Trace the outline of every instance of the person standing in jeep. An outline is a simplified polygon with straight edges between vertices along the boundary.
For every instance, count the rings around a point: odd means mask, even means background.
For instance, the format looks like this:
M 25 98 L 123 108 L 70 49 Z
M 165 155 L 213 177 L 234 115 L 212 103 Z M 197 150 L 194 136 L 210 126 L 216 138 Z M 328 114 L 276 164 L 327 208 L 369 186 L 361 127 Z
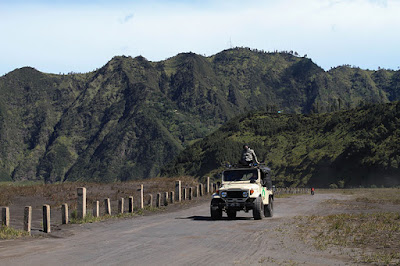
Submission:
M 246 144 L 247 145 L 243 145 L 243 148 L 240 161 L 240 164 L 244 165 L 248 165 L 251 163 L 259 163 L 256 155 L 254 151 L 255 150 L 250 149 L 248 145 Z

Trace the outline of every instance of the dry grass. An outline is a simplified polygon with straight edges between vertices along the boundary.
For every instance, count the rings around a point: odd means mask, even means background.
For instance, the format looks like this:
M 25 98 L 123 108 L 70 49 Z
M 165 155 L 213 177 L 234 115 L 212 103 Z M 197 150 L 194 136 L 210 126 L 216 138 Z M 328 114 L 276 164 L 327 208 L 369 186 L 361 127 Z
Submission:
M 307 234 L 309 238 L 313 240 L 314 246 L 318 249 L 325 250 L 331 246 L 335 246 L 349 248 L 357 248 L 363 250 L 359 256 L 359 261 L 369 263 L 382 263 L 387 264 L 400 263 L 400 213 L 385 213 L 355 214 L 345 214 L 331 215 L 323 217 L 317 216 L 304 217 L 300 219 L 300 222 L 303 234 Z
M 29 233 L 21 230 L 17 230 L 10 227 L 8 227 L 2 226 L 0 229 L 0 239 L 14 239 L 25 236 L 29 236 Z
M 277 198 L 289 198 L 295 196 L 301 196 L 307 194 L 309 194 L 308 190 L 307 192 L 295 193 L 296 194 L 290 193 L 285 193 L 281 192 L 277 193 L 274 193 L 274 197 Z
M 318 193 L 338 193 L 346 195 L 354 195 L 355 201 L 359 202 L 368 203 L 376 203 L 383 204 L 387 203 L 392 204 L 400 204 L 400 188 L 362 188 L 358 189 L 324 189 L 318 190 Z
M 133 195 L 137 202 L 139 194 L 140 185 L 144 184 L 144 191 L 145 195 L 163 192 L 174 191 L 175 185 L 175 180 L 181 180 L 183 187 L 195 186 L 199 183 L 195 179 L 188 177 L 180 177 L 178 178 L 155 178 L 137 181 L 110 183 L 96 183 L 80 182 L 72 183 L 44 184 L 38 183 L 34 184 L 14 183 L 0 183 L 0 206 L 7 206 L 12 205 L 21 198 L 33 197 L 37 199 L 41 199 L 52 206 L 59 206 L 63 203 L 69 203 L 71 209 L 76 208 L 77 187 L 86 187 L 87 191 L 87 201 L 89 205 L 98 200 L 101 201 L 105 198 L 109 198 L 113 201 L 122 198 L 126 198 Z
M 400 213 L 384 211 L 382 212 L 376 212 L 376 207 L 381 210 L 390 209 L 389 206 L 395 206 L 400 203 L 400 189 L 392 188 L 394 189 L 364 189 L 342 190 L 334 190 L 337 192 L 353 196 L 351 200 L 329 200 L 324 203 L 333 206 L 339 204 L 341 207 L 346 206 L 347 213 L 323 216 L 298 217 L 300 234 L 306 242 L 310 242 L 318 249 L 325 250 L 331 247 L 345 248 L 350 251 L 351 255 L 357 263 L 390 264 L 400 264 Z M 365 208 L 369 206 L 375 206 L 371 209 Z M 361 212 L 362 213 L 354 213 L 354 211 Z M 375 212 L 371 210 L 375 208 Z
M 375 189 L 363 190 L 359 191 L 356 195 L 356 202 L 373 203 L 385 204 L 387 203 L 392 204 L 396 204 L 400 205 L 400 189 L 396 189 L 387 188 L 383 189 Z
M 61 224 L 61 215 L 59 215 L 62 203 L 67 203 L 72 223 L 90 223 L 108 219 L 129 217 L 155 211 L 163 211 L 164 207 L 158 208 L 147 206 L 143 209 L 139 209 L 140 203 L 140 190 L 141 184 L 143 184 L 145 205 L 148 204 L 149 194 L 153 194 L 153 205 L 155 205 L 156 193 L 170 192 L 175 190 L 175 180 L 181 180 L 183 188 L 190 187 L 194 187 L 198 185 L 198 181 L 193 178 L 187 177 L 180 177 L 176 178 L 155 178 L 137 181 L 110 183 L 89 183 L 85 182 L 48 184 L 27 182 L 13 183 L 0 183 L 0 206 L 9 206 L 11 215 L 10 224 L 13 229 L 9 228 L 2 231 L 2 238 L 5 238 L 7 234 L 11 237 L 16 237 L 19 231 L 14 228 L 20 229 L 23 216 L 23 210 L 25 206 L 31 206 L 33 211 L 33 223 L 37 223 L 42 216 L 37 214 L 41 211 L 43 204 L 49 204 L 52 208 L 52 218 L 53 224 Z M 134 213 L 129 213 L 119 214 L 114 211 L 113 215 L 104 215 L 104 199 L 109 198 L 111 202 L 111 210 L 117 210 L 118 200 L 122 198 L 126 199 L 131 196 L 134 198 Z M 77 210 L 77 187 L 85 187 L 87 190 L 87 202 L 88 214 L 82 221 L 73 217 Z M 95 200 L 100 202 L 100 217 L 96 218 L 91 215 L 91 209 Z M 126 210 L 128 204 L 126 201 L 124 210 Z
M 165 209 L 164 205 L 159 208 L 158 208 L 151 206 L 145 206 L 144 209 L 135 208 L 133 213 L 127 213 L 127 212 L 115 214 L 116 215 L 105 215 L 97 217 L 94 217 L 91 213 L 87 213 L 84 219 L 78 219 L 75 211 L 71 216 L 70 224 L 78 224 L 93 223 L 110 219 L 125 218 L 141 215 L 145 212 L 152 212 L 161 211 Z

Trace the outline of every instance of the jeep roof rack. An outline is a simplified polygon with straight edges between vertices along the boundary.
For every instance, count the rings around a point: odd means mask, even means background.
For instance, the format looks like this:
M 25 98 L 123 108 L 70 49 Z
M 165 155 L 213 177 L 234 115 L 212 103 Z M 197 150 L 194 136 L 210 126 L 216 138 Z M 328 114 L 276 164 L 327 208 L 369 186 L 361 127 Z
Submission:
M 272 170 L 268 167 L 267 167 L 265 163 L 253 163 L 248 165 L 238 164 L 232 164 L 234 165 L 227 164 L 226 167 L 228 169 L 246 169 L 253 168 L 262 170 L 264 172 L 268 172 L 268 173 Z

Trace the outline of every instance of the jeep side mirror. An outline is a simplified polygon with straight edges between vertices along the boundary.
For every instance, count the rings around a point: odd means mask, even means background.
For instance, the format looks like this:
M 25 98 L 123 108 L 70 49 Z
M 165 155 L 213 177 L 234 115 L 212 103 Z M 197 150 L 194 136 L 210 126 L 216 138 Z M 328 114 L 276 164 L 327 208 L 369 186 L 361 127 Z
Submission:
M 264 187 L 266 187 L 266 184 L 265 179 L 261 179 L 261 185 Z

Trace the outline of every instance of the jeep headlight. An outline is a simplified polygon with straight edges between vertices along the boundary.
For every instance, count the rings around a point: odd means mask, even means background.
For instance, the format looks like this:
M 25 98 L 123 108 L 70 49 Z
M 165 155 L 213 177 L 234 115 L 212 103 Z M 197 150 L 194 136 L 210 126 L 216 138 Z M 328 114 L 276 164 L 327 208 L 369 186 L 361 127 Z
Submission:
M 227 192 L 226 191 L 222 191 L 224 192 L 221 192 L 221 197 L 226 197 L 227 196 Z
M 243 198 L 247 198 L 248 196 L 248 192 L 247 191 L 243 191 Z

